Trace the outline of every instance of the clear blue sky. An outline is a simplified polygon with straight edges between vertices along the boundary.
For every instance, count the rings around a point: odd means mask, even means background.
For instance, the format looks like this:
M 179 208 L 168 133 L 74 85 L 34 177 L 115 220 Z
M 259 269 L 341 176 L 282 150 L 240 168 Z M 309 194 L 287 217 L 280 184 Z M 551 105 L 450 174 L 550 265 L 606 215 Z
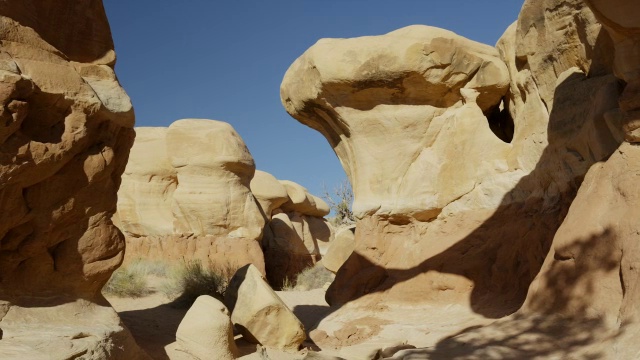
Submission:
M 453 0 L 439 1 L 417 0 L 281 0 L 229 0 L 225 1 L 199 0 L 178 1 L 160 0 L 104 0 L 112 31 L 118 57 L 116 73 L 134 103 L 137 126 L 167 126 L 175 120 L 185 118 L 204 118 L 229 122 L 243 138 L 256 162 L 257 168 L 271 173 L 278 178 L 292 180 L 301 184 L 318 196 L 321 192 L 323 182 L 329 189 L 346 177 L 340 163 L 326 140 L 317 132 L 299 123 L 285 112 L 279 98 L 279 87 L 284 74 L 292 62 L 320 38 L 333 37 L 340 38 L 383 34 L 404 26 L 422 24 L 444 28 L 474 40 L 493 45 L 512 22 L 516 20 L 523 1 L 513 0 Z

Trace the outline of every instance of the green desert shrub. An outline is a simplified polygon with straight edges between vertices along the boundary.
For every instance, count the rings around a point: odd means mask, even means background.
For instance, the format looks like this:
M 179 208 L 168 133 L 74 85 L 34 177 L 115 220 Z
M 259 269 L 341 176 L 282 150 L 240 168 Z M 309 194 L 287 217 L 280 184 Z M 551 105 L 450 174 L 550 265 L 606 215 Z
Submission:
M 176 268 L 170 273 L 167 281 L 161 289 L 167 297 L 172 298 L 174 305 L 181 307 L 190 307 L 199 295 L 209 295 L 221 300 L 228 284 L 229 278 L 229 272 L 225 269 L 221 270 L 212 268 L 206 268 L 198 261 L 189 261 Z
M 141 297 L 149 294 L 152 292 L 148 287 L 146 279 L 146 274 L 137 267 L 124 266 L 115 271 L 103 289 L 103 293 L 120 297 Z
M 322 264 L 318 263 L 313 266 L 307 268 L 297 275 L 295 283 L 294 290 L 300 290 L 300 291 L 316 289 L 321 288 L 328 282 L 332 282 L 334 278 L 334 274 L 328 270 L 322 265 Z

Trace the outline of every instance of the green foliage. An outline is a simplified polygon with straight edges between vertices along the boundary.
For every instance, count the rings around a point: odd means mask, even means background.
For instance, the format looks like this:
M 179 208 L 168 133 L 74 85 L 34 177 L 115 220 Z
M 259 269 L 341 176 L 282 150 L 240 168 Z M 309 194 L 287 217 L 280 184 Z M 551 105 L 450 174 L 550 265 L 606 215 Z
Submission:
M 331 191 L 328 191 L 323 185 L 323 193 L 322 197 L 328 204 L 334 216 L 329 220 L 334 226 L 338 226 L 352 224 L 356 221 L 351 208 L 353 201 L 353 194 L 351 185 L 347 179 L 345 179 L 340 183 Z

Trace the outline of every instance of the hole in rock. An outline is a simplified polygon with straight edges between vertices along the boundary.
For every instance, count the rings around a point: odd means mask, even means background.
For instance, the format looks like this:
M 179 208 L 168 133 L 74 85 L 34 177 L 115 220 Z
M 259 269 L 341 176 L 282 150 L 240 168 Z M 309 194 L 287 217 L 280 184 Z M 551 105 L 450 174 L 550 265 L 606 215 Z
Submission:
M 487 116 L 486 116 L 491 130 L 498 138 L 507 143 L 511 143 L 513 139 L 514 133 L 514 122 L 507 108 L 503 98 L 499 105 L 488 111 Z

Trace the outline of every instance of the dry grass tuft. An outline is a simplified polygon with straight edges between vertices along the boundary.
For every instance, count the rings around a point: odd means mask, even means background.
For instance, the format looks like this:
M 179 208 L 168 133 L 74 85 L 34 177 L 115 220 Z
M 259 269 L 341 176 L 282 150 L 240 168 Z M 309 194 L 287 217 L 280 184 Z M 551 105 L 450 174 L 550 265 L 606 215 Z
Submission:
M 322 265 L 322 264 L 318 263 L 313 266 L 307 268 L 298 274 L 295 282 L 295 286 L 293 286 L 292 290 L 303 291 L 321 288 L 328 282 L 332 282 L 334 278 L 334 274 L 328 270 Z M 282 290 L 285 290 L 284 285 Z
M 227 268 L 222 270 L 211 268 L 206 268 L 198 261 L 185 262 L 182 266 L 173 269 L 161 290 L 168 297 L 173 299 L 173 304 L 179 307 L 190 307 L 199 295 L 209 295 L 222 301 L 229 279 L 229 272 Z
M 103 293 L 121 297 L 133 297 L 131 298 L 141 297 L 149 294 L 152 292 L 148 287 L 145 273 L 140 266 L 132 264 L 131 266 L 125 266 L 120 268 L 115 271 L 103 289 Z

